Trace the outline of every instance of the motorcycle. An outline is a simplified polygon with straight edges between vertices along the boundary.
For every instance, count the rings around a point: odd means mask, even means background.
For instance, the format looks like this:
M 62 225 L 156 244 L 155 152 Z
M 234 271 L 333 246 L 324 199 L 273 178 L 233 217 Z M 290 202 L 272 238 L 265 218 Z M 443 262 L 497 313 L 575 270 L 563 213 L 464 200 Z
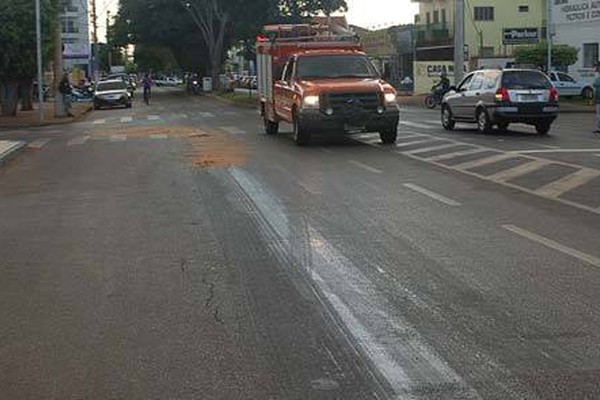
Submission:
M 200 85 L 198 81 L 199 80 L 193 80 L 192 83 L 191 87 L 192 93 L 193 95 L 197 95 L 200 94 Z
M 436 106 L 441 105 L 444 95 L 450 90 L 445 85 L 439 84 L 435 84 L 431 89 L 431 93 L 425 97 L 424 102 L 425 106 L 430 109 L 434 109 Z

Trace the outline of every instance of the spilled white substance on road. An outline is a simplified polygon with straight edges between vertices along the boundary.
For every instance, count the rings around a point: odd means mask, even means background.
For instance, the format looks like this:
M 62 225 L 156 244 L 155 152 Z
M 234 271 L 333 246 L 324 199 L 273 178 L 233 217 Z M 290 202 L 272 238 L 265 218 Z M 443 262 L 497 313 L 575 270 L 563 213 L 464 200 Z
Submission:
M 258 211 L 257 219 L 266 236 L 275 237 L 281 250 L 299 266 L 304 266 L 308 275 L 321 298 L 326 300 L 350 333 L 353 340 L 369 358 L 372 364 L 387 381 L 399 399 L 412 399 L 425 389 L 450 391 L 453 398 L 474 399 L 481 398 L 423 339 L 419 334 L 398 312 L 353 262 L 344 255 L 307 222 L 302 226 L 290 226 L 290 221 L 281 202 L 250 174 L 240 168 L 231 168 L 230 173 L 244 193 L 250 198 Z

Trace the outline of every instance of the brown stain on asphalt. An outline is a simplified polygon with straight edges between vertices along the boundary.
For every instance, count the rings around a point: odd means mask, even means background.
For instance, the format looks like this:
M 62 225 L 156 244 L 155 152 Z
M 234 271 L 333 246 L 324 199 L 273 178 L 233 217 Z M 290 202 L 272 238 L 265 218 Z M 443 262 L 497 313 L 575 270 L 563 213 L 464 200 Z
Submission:
M 248 147 L 244 141 L 228 133 L 217 130 L 202 129 L 186 126 L 176 126 L 157 126 L 121 127 L 108 131 L 104 129 L 94 129 L 88 133 L 93 136 L 108 137 L 115 135 L 125 135 L 132 138 L 149 137 L 153 135 L 165 135 L 178 138 L 186 139 L 189 145 L 185 153 L 186 157 L 195 168 L 226 168 L 244 165 L 248 158 Z

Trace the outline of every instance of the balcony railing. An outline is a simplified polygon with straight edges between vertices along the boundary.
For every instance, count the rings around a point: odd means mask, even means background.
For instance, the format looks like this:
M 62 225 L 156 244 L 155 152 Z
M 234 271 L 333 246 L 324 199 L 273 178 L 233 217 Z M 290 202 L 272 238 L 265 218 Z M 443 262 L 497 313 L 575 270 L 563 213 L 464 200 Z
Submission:
M 415 35 L 417 47 L 438 46 L 452 44 L 453 40 L 453 32 L 449 24 L 445 23 L 435 23 L 437 24 L 421 25 L 415 26 Z

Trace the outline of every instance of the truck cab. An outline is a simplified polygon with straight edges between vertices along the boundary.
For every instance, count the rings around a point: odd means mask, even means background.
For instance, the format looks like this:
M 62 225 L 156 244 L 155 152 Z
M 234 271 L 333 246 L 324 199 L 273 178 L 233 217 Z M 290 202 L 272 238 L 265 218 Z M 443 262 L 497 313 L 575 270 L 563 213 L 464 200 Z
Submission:
M 281 121 L 292 124 L 295 142 L 300 145 L 309 143 L 312 135 L 321 134 L 367 132 L 378 132 L 383 143 L 392 143 L 396 141 L 399 116 L 395 89 L 382 78 L 376 68 L 362 50 L 356 40 L 341 40 L 330 35 L 318 39 L 318 35 L 312 35 L 306 40 L 288 36 L 285 41 L 270 40 L 267 46 L 258 46 L 258 81 L 261 112 L 265 122 L 266 134 L 276 134 Z

